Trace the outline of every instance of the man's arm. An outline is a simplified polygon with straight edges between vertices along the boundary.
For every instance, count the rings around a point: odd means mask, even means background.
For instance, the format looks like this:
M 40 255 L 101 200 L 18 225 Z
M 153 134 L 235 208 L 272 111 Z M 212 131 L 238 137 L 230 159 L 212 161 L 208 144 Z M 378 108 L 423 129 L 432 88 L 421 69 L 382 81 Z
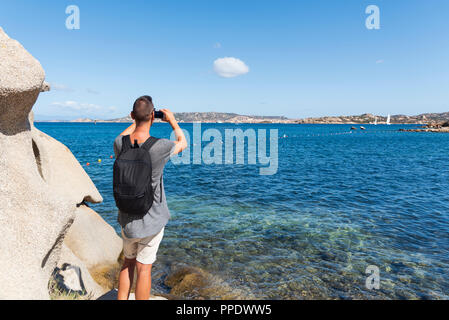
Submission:
M 136 125 L 134 121 L 132 125 L 131 125 L 120 134 L 122 136 L 124 136 L 132 134 L 135 131 Z
M 168 122 L 171 126 L 174 132 L 176 137 L 176 141 L 174 141 L 175 145 L 175 148 L 172 154 L 173 155 L 177 154 L 181 152 L 185 149 L 187 148 L 187 141 L 183 132 L 176 120 L 173 114 L 170 110 L 166 109 L 162 109 L 160 110 L 164 113 L 164 117 L 163 121 Z

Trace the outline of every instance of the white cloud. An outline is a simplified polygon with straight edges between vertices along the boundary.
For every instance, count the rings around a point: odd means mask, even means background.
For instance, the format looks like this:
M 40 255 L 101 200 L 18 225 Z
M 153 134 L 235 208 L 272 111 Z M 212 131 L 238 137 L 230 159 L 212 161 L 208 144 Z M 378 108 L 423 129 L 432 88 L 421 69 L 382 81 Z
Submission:
M 97 95 L 101 93 L 93 89 L 89 88 L 86 89 L 86 90 L 88 93 Z
M 75 90 L 63 84 L 53 83 L 50 84 L 51 88 L 52 89 L 57 91 L 72 92 Z
M 54 102 L 50 105 L 57 107 L 75 114 L 84 115 L 107 115 L 116 112 L 117 108 L 114 106 L 106 107 L 90 103 L 81 103 L 74 101 L 67 101 L 63 102 Z
M 91 112 L 89 111 L 94 111 L 102 109 L 102 107 L 98 105 L 86 103 L 81 103 L 74 101 L 66 101 L 64 102 L 53 102 L 52 105 L 57 106 L 63 108 L 75 110 L 79 111 L 81 110 Z
M 214 60 L 214 70 L 220 77 L 230 78 L 245 74 L 249 72 L 249 68 L 244 62 L 239 59 L 232 57 L 226 57 L 222 58 Z

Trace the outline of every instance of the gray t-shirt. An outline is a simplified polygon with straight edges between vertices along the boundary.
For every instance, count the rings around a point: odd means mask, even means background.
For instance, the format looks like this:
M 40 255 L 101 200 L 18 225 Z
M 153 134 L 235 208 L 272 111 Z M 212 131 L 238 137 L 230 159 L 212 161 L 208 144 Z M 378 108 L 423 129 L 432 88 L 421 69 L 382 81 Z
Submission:
M 152 206 L 146 215 L 140 216 L 130 215 L 119 210 L 118 219 L 119 224 L 122 226 L 124 233 L 127 238 L 143 238 L 153 236 L 159 233 L 166 225 L 170 217 L 170 215 L 166 200 L 163 183 L 163 170 L 173 151 L 175 146 L 175 142 L 165 139 L 160 139 L 153 145 L 149 151 L 151 156 L 152 168 L 152 185 L 154 192 L 154 198 Z M 122 140 L 123 136 L 118 136 L 114 142 L 114 151 L 116 158 L 122 147 Z

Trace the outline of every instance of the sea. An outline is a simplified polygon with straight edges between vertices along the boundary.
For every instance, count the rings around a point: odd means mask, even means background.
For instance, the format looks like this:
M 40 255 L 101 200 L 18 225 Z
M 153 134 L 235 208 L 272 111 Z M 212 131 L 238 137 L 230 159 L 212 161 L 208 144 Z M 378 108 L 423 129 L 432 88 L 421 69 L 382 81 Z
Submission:
M 195 161 L 184 162 L 169 160 L 164 173 L 165 190 L 171 215 L 155 264 L 155 291 L 170 292 L 163 282 L 173 263 L 179 263 L 204 270 L 241 294 L 241 298 L 272 299 L 449 299 L 449 133 L 399 132 L 401 128 L 410 129 L 417 125 L 363 125 L 367 130 L 351 130 L 352 125 L 277 124 L 203 124 L 200 132 L 220 132 L 224 137 L 227 131 L 239 129 L 267 135 L 267 148 L 257 150 L 269 154 L 271 144 L 276 145 L 276 170 L 270 174 L 260 174 L 266 164 L 250 163 L 247 155 L 243 164 L 234 157 L 232 163 Z M 65 144 L 72 152 L 102 194 L 105 202 L 90 206 L 120 233 L 112 190 L 113 140 L 130 124 L 122 123 L 41 123 L 34 124 L 37 128 Z M 194 124 L 180 124 L 191 136 L 189 149 L 183 151 L 192 155 L 197 142 L 204 148 L 209 143 L 193 138 Z M 167 123 L 155 123 L 150 135 L 170 139 L 171 129 Z M 193 292 L 188 298 L 197 298 Z

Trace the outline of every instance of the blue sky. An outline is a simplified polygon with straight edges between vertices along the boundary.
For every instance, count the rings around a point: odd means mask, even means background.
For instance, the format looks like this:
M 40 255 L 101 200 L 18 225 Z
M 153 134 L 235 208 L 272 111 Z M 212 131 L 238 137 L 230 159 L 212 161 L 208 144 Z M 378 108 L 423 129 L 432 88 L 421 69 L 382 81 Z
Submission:
M 449 111 L 449 0 L 416 1 L 412 0 L 378 1 L 347 0 L 271 1 L 90 1 L 2 0 L 0 4 L 0 25 L 13 38 L 17 39 L 40 61 L 53 88 L 51 92 L 41 94 L 34 108 L 37 117 L 51 119 L 71 119 L 80 117 L 113 118 L 127 115 L 135 98 L 144 94 L 152 95 L 157 107 L 167 107 L 176 112 L 204 111 L 233 112 L 242 114 L 281 115 L 296 118 L 315 116 L 370 113 L 381 114 L 412 114 Z M 240 60 L 249 68 L 249 72 L 230 78 L 220 76 L 214 69 L 214 60 L 231 56 Z M 372 3 L 380 8 L 380 30 L 368 30 L 365 26 L 365 8 Z M 68 30 L 65 25 L 67 6 L 73 4 L 80 8 L 80 30 Z

